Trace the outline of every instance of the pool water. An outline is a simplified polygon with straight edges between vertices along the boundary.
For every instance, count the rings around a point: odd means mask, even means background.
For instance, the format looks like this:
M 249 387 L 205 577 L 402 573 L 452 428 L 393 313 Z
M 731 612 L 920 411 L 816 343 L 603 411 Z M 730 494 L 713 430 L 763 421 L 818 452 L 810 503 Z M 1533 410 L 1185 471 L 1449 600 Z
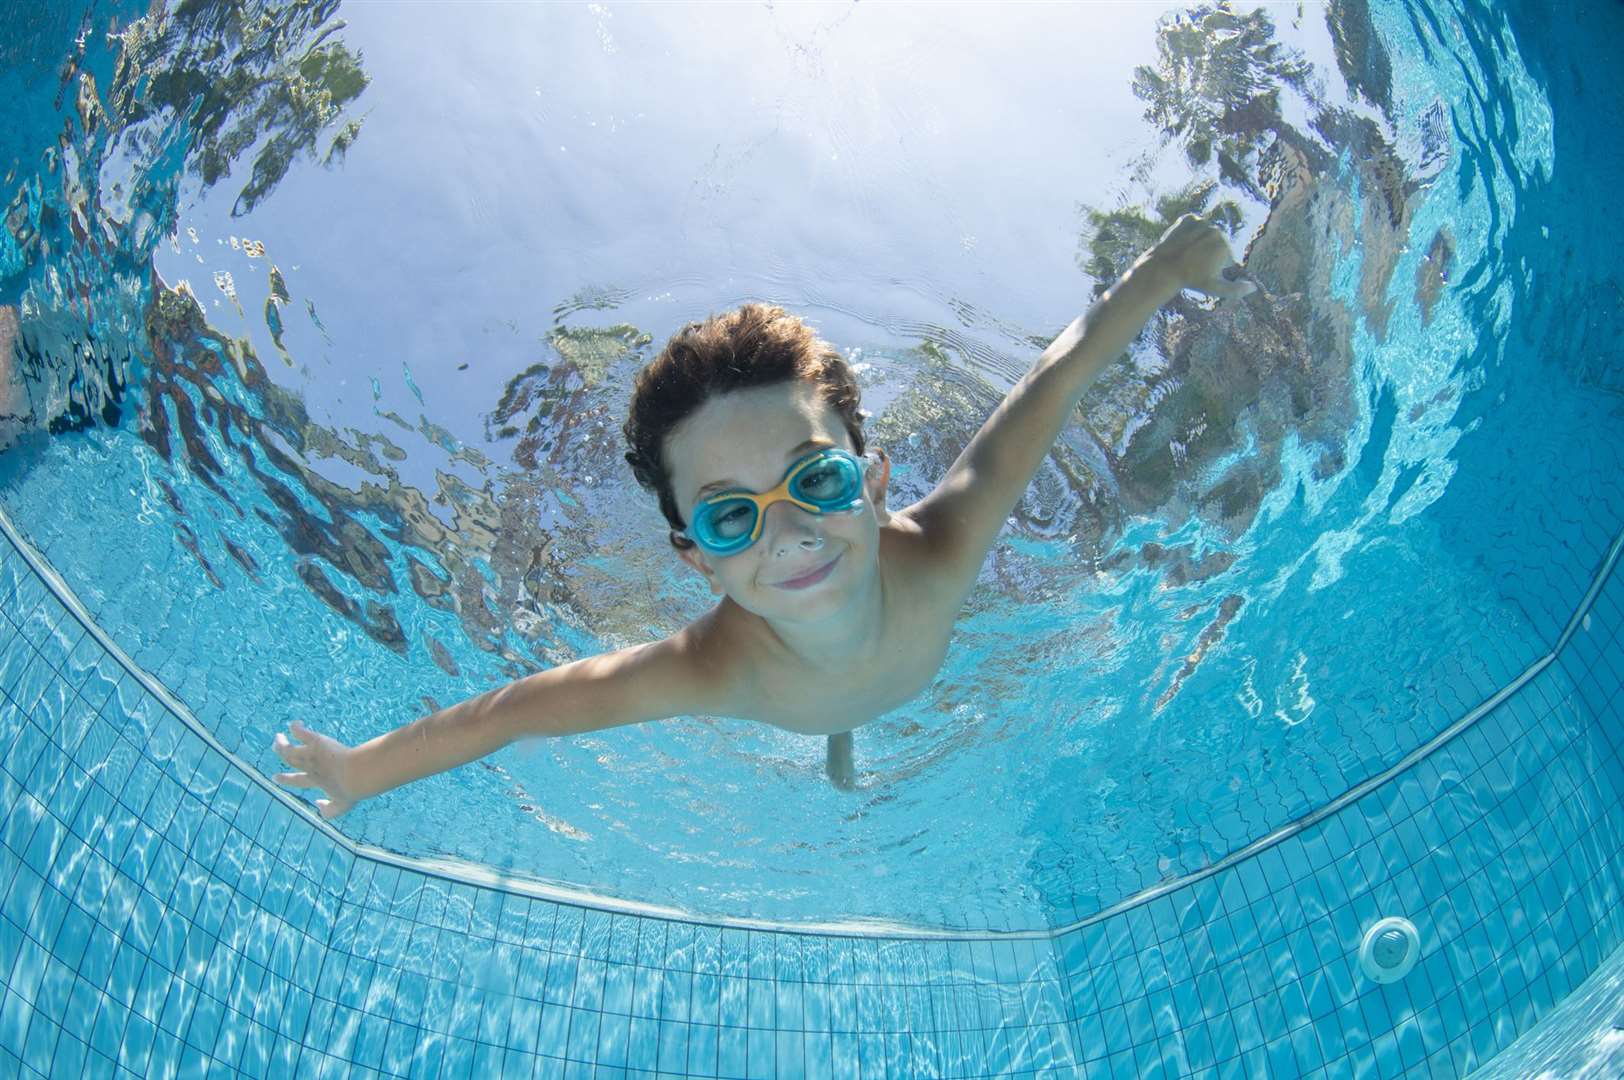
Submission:
M 15 194 L 0 243 L 0 490 L 5 832 L 0 1066 L 25 1074 L 742 1075 L 1462 1075 L 1508 1052 L 1602 1063 L 1611 1043 L 1543 1034 L 1605 981 L 1619 938 L 1618 590 L 1624 311 L 1616 254 L 1593 223 L 1618 156 L 1595 104 L 1618 79 L 1616 7 L 1558 27 L 1519 5 L 1096 6 L 975 24 L 958 8 L 927 25 L 897 9 L 409 8 L 331 4 L 13 12 L 4 83 L 26 107 L 2 144 Z M 839 793 L 821 779 L 822 741 L 708 716 L 517 747 L 367 803 L 332 827 L 273 784 L 270 739 L 293 715 L 352 743 L 522 673 L 674 630 L 709 601 L 666 553 L 658 514 L 625 475 L 617 435 L 630 374 L 681 322 L 757 297 L 801 311 L 857 365 L 873 436 L 895 459 L 894 506 L 924 494 L 1034 355 L 1176 203 L 1218 210 L 1264 290 L 1241 305 L 1178 304 L 1086 398 L 989 560 L 934 687 L 857 734 L 859 790 Z M 1387 987 L 1357 969 L 1358 937 L 1382 914 L 1406 914 L 1421 929 L 1421 963 Z

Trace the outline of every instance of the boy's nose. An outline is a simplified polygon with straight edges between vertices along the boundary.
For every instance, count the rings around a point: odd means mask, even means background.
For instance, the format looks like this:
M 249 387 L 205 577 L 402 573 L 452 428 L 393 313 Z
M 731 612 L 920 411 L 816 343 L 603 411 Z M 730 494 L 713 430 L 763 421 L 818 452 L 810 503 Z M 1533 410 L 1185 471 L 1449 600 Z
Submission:
M 791 502 L 785 501 L 768 507 L 763 537 L 770 551 L 777 555 L 789 554 L 797 550 L 815 550 L 823 545 L 823 538 L 814 526 L 814 516 Z

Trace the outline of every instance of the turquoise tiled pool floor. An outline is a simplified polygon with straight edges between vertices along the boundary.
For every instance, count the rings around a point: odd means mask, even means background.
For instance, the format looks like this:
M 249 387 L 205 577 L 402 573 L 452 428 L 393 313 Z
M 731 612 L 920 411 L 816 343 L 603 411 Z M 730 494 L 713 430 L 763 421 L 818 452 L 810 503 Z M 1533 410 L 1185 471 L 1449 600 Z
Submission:
M 1590 977 L 1514 1045 L 1472 1076 L 1472 1080 L 1611 1080 L 1624 1075 L 1624 947 L 1614 951 Z
M 1624 941 L 1624 724 L 1620 724 L 1624 577 L 1611 573 L 1563 651 L 1457 736 L 1317 819 L 1233 861 L 1051 934 L 824 933 L 770 926 L 727 926 L 593 907 L 359 849 L 216 746 L 164 692 L 140 679 L 9 541 L 0 545 L 0 974 L 0 1076 L 719 1076 L 1458 1077 L 1486 1063 L 1546 1017 Z M 1404 981 L 1379 987 L 1352 960 L 1363 930 L 1383 914 L 1405 914 L 1421 928 L 1422 960 Z

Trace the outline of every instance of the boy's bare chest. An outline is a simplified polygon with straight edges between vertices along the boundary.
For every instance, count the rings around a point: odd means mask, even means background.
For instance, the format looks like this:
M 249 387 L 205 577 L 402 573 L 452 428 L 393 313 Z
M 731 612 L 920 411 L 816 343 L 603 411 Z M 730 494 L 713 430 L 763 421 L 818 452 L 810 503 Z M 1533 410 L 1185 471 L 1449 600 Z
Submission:
M 808 677 L 799 673 L 777 672 L 765 675 L 758 684 L 759 693 L 752 719 L 804 734 L 823 735 L 850 730 L 904 704 L 926 689 L 933 681 L 945 653 L 946 641 L 942 640 L 940 648 L 924 649 L 918 643 L 886 652 L 884 662 L 869 664 L 841 673 L 827 673 L 820 677 Z
M 830 734 L 850 730 L 908 702 L 931 685 L 944 659 L 950 639 L 954 612 L 937 611 L 929 595 L 894 596 L 879 646 L 855 660 L 823 671 L 798 667 L 766 667 L 756 672 L 753 719 L 805 734 Z
M 832 734 L 850 730 L 908 702 L 932 684 L 946 651 L 946 635 L 939 644 L 932 642 L 928 648 L 918 641 L 895 649 L 887 649 L 883 661 L 844 673 L 810 677 L 785 672 L 763 676 L 755 719 L 804 734 Z

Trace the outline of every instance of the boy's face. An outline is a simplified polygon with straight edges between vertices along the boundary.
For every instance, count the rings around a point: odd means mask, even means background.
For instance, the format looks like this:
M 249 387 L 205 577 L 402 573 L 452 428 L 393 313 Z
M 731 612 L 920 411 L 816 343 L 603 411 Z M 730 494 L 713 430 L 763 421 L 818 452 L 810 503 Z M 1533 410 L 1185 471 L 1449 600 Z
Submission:
M 890 463 L 881 461 L 865 470 L 865 507 L 858 513 L 814 514 L 784 500 L 768 506 L 757 542 L 735 555 L 717 556 L 696 547 L 678 554 L 709 580 L 713 594 L 729 596 L 745 610 L 781 621 L 812 622 L 836 614 L 868 580 L 877 565 L 879 527 L 886 519 L 883 496 Z M 674 495 L 686 521 L 691 521 L 700 495 L 739 487 L 759 494 L 775 487 L 795 460 L 823 446 L 855 451 L 838 413 L 822 400 L 816 385 L 798 380 L 714 396 L 668 435 L 666 449 Z M 801 580 L 828 567 L 817 581 Z

